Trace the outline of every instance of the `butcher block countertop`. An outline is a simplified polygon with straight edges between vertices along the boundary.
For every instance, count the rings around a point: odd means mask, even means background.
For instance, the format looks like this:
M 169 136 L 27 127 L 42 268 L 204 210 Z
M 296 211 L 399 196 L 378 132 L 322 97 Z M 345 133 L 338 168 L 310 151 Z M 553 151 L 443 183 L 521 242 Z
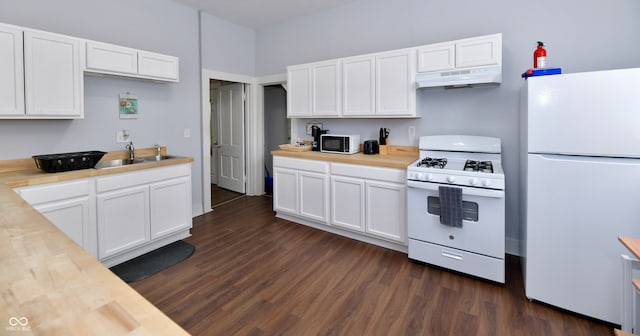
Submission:
M 183 329 L 119 278 L 34 209 L 10 188 L 110 174 L 189 162 L 194 159 L 185 158 L 106 169 L 91 169 L 49 174 L 33 168 L 34 164 L 32 159 L 0 161 L 0 261 L 2 269 L 0 273 L 0 335 L 189 335 Z M 109 152 L 105 157 L 110 160 L 125 154 L 119 152 Z M 135 155 L 144 156 L 143 149 Z
M 405 169 L 413 162 L 419 158 L 419 151 L 417 147 L 391 146 L 390 154 L 384 155 L 377 154 L 371 155 L 364 154 L 361 152 L 354 154 L 345 154 L 327 153 L 315 151 L 305 151 L 301 152 L 280 150 L 272 151 L 271 154 L 275 156 L 283 156 L 296 158 L 317 160 L 355 164 Z

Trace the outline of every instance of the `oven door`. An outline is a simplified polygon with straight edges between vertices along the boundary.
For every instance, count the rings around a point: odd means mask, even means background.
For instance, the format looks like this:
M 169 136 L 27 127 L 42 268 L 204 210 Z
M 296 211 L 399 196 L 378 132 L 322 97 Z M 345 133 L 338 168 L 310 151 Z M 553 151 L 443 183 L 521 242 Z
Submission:
M 493 257 L 504 259 L 505 229 L 505 204 L 504 191 L 470 187 L 462 187 L 463 215 L 463 224 L 461 228 L 445 225 L 440 223 L 439 193 L 438 188 L 441 184 L 426 182 L 408 181 L 407 196 L 408 234 L 409 238 Z

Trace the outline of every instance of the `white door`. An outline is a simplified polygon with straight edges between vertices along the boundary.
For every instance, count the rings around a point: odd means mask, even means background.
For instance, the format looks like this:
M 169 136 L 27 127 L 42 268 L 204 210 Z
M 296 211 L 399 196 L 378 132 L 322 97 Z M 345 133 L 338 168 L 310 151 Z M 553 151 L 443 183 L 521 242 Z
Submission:
M 217 162 L 218 154 L 218 128 L 217 126 L 219 121 L 217 112 L 218 104 L 217 105 L 218 100 L 217 89 L 214 91 L 210 91 L 210 105 L 211 110 L 210 123 L 210 162 L 210 166 L 211 184 L 218 184 L 218 176 L 217 172 L 218 168 Z
M 245 169 L 244 136 L 244 85 L 240 83 L 235 83 L 222 86 L 218 89 L 218 155 L 217 159 L 218 169 L 218 186 L 233 191 L 244 194 L 245 192 Z

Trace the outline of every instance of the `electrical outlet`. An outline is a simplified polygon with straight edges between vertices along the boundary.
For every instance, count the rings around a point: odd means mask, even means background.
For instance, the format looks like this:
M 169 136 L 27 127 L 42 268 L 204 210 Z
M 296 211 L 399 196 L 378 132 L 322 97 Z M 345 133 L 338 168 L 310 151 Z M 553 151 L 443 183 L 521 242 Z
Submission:
M 119 143 L 126 143 L 130 141 L 130 131 L 126 129 L 124 130 L 118 130 L 116 133 L 116 142 Z
M 408 138 L 410 143 L 413 144 L 413 143 L 415 139 L 415 126 L 409 126 L 408 129 Z
M 306 134 L 308 135 L 312 135 L 312 130 L 311 132 L 312 126 L 318 126 L 321 130 L 323 126 L 322 123 L 316 122 L 308 122 L 306 125 Z
M 185 128 L 183 132 L 183 137 L 186 138 L 190 138 L 191 136 L 191 132 L 190 128 Z

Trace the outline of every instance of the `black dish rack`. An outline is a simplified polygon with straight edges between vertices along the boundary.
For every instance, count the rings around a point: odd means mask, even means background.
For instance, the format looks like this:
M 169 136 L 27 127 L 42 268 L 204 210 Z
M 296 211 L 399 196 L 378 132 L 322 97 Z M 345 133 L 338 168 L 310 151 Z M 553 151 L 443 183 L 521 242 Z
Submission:
M 36 167 L 45 171 L 51 173 L 93 168 L 107 152 L 100 151 L 87 151 L 83 152 L 62 153 L 54 154 L 40 155 L 32 156 L 36 163 Z

